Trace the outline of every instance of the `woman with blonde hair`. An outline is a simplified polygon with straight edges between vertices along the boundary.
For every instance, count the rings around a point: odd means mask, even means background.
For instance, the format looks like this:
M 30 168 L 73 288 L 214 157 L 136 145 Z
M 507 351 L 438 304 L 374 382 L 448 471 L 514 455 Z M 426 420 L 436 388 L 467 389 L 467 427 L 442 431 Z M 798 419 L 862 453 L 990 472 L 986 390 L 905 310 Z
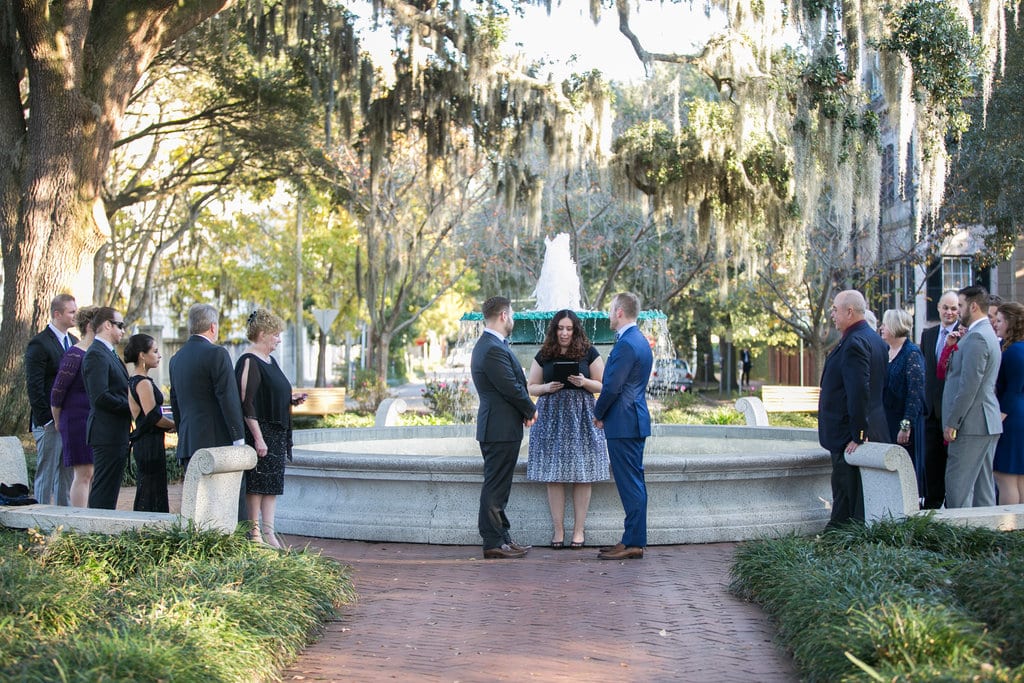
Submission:
M 271 354 L 280 344 L 284 323 L 279 317 L 263 309 L 257 309 L 248 318 L 246 332 L 251 343 L 236 363 L 235 372 L 239 387 L 245 430 L 245 442 L 255 449 L 258 458 L 256 467 L 245 472 L 246 500 L 251 526 L 249 539 L 278 548 L 283 547 L 275 532 L 276 497 L 283 493 L 285 461 L 291 458 L 292 440 L 291 407 L 304 401 L 307 395 L 292 393 L 291 385 Z
M 883 403 L 892 443 L 897 443 L 907 449 L 913 464 L 917 478 L 919 498 L 925 496 L 924 410 L 925 390 L 924 357 L 920 349 L 908 338 L 913 328 L 913 318 L 908 312 L 900 309 L 889 309 L 884 312 L 879 330 L 880 334 L 889 347 L 889 359 L 887 379 L 883 393 Z
M 51 410 L 62 441 L 62 457 L 64 467 L 73 467 L 73 478 L 69 494 L 70 506 L 87 508 L 94 468 L 93 452 L 86 439 L 86 426 L 90 408 L 90 404 L 81 369 L 85 354 L 95 337 L 95 332 L 90 324 L 99 307 L 95 306 L 78 307 L 75 322 L 81 332 L 81 339 L 63 355 L 51 392 Z
M 997 487 L 1000 505 L 1019 504 L 1024 503 L 1024 305 L 1016 302 L 1006 302 L 999 305 L 996 314 L 995 334 L 1002 339 L 1002 357 L 996 384 L 996 393 L 1003 418 L 1003 431 L 998 441 L 993 464 L 993 472 Z

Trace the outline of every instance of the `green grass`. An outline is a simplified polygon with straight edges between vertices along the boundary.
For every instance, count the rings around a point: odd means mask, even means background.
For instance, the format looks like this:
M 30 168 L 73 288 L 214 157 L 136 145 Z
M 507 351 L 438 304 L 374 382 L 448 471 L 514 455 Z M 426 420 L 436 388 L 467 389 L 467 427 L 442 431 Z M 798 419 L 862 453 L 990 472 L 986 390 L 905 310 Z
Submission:
M 336 609 L 354 598 L 346 568 L 311 551 L 279 552 L 247 542 L 241 534 L 225 535 L 188 526 L 161 531 L 143 530 L 114 536 L 0 531 L 0 680 L 39 681 L 226 681 L 275 679 Z
M 881 522 L 867 528 L 854 526 L 813 539 L 796 537 L 745 543 L 739 550 L 733 567 L 733 592 L 758 603 L 777 620 L 779 640 L 791 651 L 804 679 L 810 681 L 868 680 L 1024 681 L 1024 621 L 1020 618 L 1024 597 L 1024 532 L 1003 532 L 955 527 L 924 517 L 898 522 Z

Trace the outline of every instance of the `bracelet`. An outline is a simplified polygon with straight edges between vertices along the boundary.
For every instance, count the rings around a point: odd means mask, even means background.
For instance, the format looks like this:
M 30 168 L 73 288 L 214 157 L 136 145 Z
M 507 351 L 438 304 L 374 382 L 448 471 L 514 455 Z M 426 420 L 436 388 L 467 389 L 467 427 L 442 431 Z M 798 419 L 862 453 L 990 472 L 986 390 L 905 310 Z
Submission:
M 911 423 L 908 419 L 904 419 L 899 422 L 900 431 L 905 431 L 909 432 L 911 429 Z

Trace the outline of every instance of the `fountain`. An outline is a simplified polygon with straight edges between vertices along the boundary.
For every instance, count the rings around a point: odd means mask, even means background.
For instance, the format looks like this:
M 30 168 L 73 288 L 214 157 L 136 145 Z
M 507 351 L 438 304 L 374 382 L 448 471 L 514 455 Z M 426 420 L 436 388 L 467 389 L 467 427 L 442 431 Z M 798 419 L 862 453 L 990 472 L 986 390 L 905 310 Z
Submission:
M 472 424 L 454 426 L 303 430 L 295 433 L 294 460 L 286 467 L 285 492 L 278 500 L 277 530 L 289 534 L 374 541 L 452 544 L 479 544 L 476 521 L 482 475 L 482 463 Z M 645 466 L 649 497 L 648 532 L 650 544 L 732 541 L 820 532 L 829 516 L 831 461 L 828 453 L 818 446 L 816 430 L 736 426 L 655 425 L 646 447 Z M 560 235 L 546 242 L 546 254 L 536 292 L 539 311 L 517 311 L 513 341 L 519 357 L 528 366 L 556 309 L 579 308 L 579 282 L 568 249 L 568 236 Z M 525 480 L 527 442 L 523 440 L 508 511 L 518 541 L 543 546 L 551 536 L 545 484 Z M 612 544 L 620 540 L 623 512 L 613 481 L 594 483 L 587 527 L 588 545 Z M 644 310 L 638 324 L 651 341 L 656 355 L 672 356 L 664 313 Z M 583 312 L 579 314 L 592 341 L 599 346 L 613 342 L 605 313 Z M 463 340 L 469 349 L 479 336 L 483 323 L 479 313 L 463 316 Z

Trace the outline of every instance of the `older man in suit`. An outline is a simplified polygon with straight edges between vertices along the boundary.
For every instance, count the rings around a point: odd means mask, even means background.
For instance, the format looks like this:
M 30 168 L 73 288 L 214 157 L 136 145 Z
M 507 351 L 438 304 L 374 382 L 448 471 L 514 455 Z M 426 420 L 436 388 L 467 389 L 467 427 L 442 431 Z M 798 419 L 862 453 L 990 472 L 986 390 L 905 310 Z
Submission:
M 646 438 L 651 434 L 650 417 L 646 400 L 646 390 L 653 363 L 650 343 L 636 325 L 640 309 L 639 299 L 634 293 L 625 292 L 614 295 L 609 311 L 609 326 L 616 334 L 616 342 L 611 351 L 604 372 L 602 389 L 594 408 L 595 426 L 604 428 L 614 480 L 625 512 L 624 532 L 618 545 L 600 549 L 598 557 L 604 560 L 642 559 L 647 542 L 647 494 L 644 475 L 643 458 Z
M 945 496 L 945 475 L 948 452 L 944 439 L 941 415 L 944 381 L 936 376 L 937 363 L 949 335 L 959 327 L 958 296 L 956 291 L 950 290 L 942 294 L 938 302 L 939 324 L 922 331 L 920 345 L 925 361 L 925 498 L 923 508 L 936 510 L 942 506 Z
M 996 504 L 993 471 L 993 462 L 996 445 L 1002 430 L 1002 419 L 995 393 L 995 384 L 1001 362 L 1001 353 L 997 339 L 987 315 L 989 296 L 984 287 L 973 285 L 958 291 L 960 322 L 968 331 L 957 341 L 957 351 L 951 356 L 942 398 L 942 415 L 945 438 L 949 445 L 945 482 L 947 508 L 990 506 Z
M 90 403 L 90 412 L 87 420 L 86 435 L 88 444 L 93 448 L 94 472 L 88 500 L 89 508 L 115 509 L 129 453 L 129 435 L 131 428 L 131 416 L 128 400 L 129 375 L 125 366 L 117 355 L 116 346 L 124 336 L 125 323 L 120 313 L 109 307 L 100 307 L 90 323 L 95 333 L 95 339 L 83 358 L 82 375 Z
M 864 522 L 864 502 L 859 468 L 847 463 L 845 457 L 867 441 L 887 442 L 889 433 L 882 398 L 887 373 L 888 348 L 881 338 L 865 321 L 866 303 L 862 294 L 855 290 L 845 290 L 836 295 L 830 312 L 833 323 L 842 336 L 826 359 L 821 379 L 818 423 L 819 443 L 830 452 L 833 470 L 831 479 L 833 498 L 831 515 L 827 527 L 831 529 L 852 521 Z
M 34 482 L 34 496 L 37 501 L 44 504 L 68 505 L 73 469 L 63 467 L 61 440 L 50 408 L 50 395 L 64 352 L 79 340 L 68 332 L 74 326 L 77 309 L 75 298 L 69 294 L 59 294 L 51 301 L 50 308 L 51 319 L 47 326 L 30 340 L 26 348 L 24 362 L 27 390 L 31 411 L 30 427 L 37 446 L 36 476 Z
M 244 444 L 244 429 L 240 395 L 231 360 L 227 350 L 217 344 L 220 317 L 216 308 L 208 304 L 193 304 L 188 313 L 190 337 L 169 361 L 170 401 L 174 420 L 178 430 L 177 458 L 186 472 L 193 453 L 202 448 Z M 244 477 L 239 490 L 238 521 L 248 519 L 245 497 Z
M 510 300 L 496 295 L 487 300 L 482 309 L 485 325 L 484 331 L 474 347 L 471 360 L 472 379 L 479 397 L 476 432 L 483 460 L 484 479 L 481 492 L 477 526 L 483 542 L 484 559 L 511 559 L 524 557 L 530 546 L 517 545 L 510 536 L 510 524 L 505 512 L 510 493 L 513 474 L 521 446 L 524 428 L 532 425 L 536 419 L 536 409 L 527 389 L 527 383 L 522 366 L 511 350 L 508 338 L 514 327 L 514 315 Z

